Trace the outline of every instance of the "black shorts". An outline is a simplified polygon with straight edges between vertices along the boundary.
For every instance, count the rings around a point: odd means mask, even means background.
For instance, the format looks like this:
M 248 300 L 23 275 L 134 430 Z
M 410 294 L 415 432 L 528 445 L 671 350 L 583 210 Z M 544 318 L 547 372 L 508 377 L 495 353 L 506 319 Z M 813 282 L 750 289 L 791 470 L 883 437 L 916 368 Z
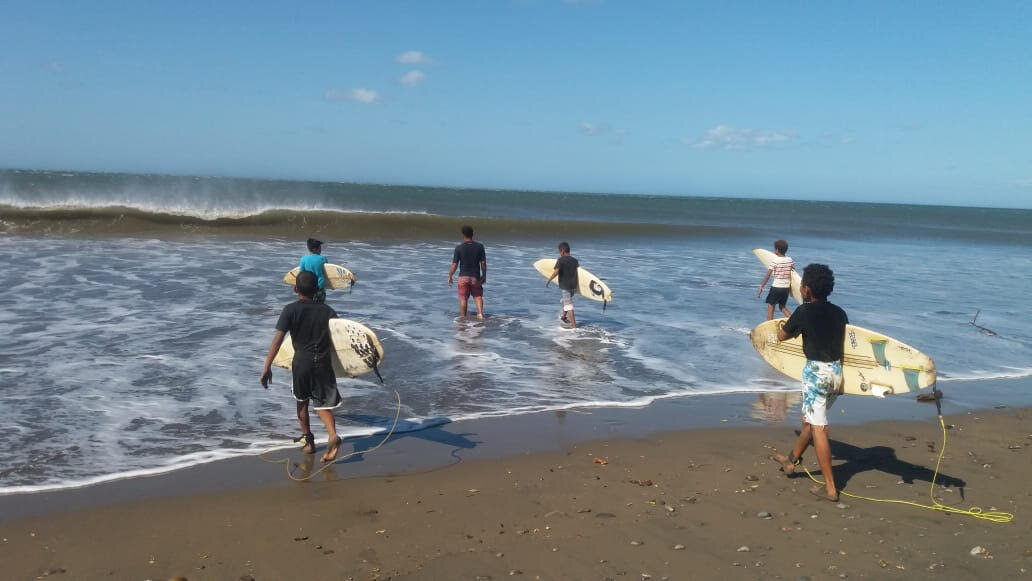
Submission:
M 292 362 L 293 385 L 292 390 L 295 399 L 300 402 L 309 401 L 314 409 L 332 409 L 338 407 L 343 402 L 336 385 L 336 379 L 329 354 L 320 356 L 304 352 L 296 352 Z
M 780 308 L 785 308 L 789 294 L 790 288 L 786 287 L 781 288 L 771 287 L 766 299 L 766 303 L 770 305 L 776 305 Z

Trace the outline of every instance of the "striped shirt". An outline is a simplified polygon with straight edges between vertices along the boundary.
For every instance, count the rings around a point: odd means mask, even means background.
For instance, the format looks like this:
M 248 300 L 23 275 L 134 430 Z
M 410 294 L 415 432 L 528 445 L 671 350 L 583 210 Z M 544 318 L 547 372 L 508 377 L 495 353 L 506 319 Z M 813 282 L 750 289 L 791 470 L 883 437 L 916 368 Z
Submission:
M 772 287 L 777 288 L 789 288 L 791 285 L 791 274 L 794 269 L 794 263 L 793 259 L 787 256 L 776 256 L 772 261 L 769 268 L 773 275 Z

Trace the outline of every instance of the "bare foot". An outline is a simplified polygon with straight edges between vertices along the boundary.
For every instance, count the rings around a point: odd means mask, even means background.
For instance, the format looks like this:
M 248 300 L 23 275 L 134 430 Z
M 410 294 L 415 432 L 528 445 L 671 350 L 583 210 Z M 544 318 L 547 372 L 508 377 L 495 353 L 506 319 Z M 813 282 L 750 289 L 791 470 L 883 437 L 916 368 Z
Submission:
M 832 502 L 839 502 L 839 495 L 837 491 L 830 495 L 825 488 L 818 486 L 814 486 L 809 489 L 810 493 L 818 498 Z
M 336 458 L 342 443 L 342 442 L 339 436 L 334 441 L 330 441 L 327 446 L 326 451 L 320 460 L 323 462 L 333 462 Z
M 774 460 L 782 464 L 780 469 L 787 475 L 791 475 L 794 473 L 796 466 L 790 459 L 788 456 L 778 453 L 774 453 L 772 457 Z
M 484 315 L 480 313 L 478 313 L 477 318 L 479 320 L 484 320 Z
M 302 435 L 301 439 L 304 443 L 302 447 L 302 451 L 306 454 L 315 454 L 315 441 L 312 433 Z

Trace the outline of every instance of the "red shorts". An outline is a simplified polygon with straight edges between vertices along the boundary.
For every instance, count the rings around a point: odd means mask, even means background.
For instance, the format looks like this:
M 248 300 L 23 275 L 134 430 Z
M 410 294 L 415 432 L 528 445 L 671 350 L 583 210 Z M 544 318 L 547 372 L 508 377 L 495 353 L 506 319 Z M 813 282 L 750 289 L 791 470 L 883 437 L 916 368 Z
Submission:
M 479 278 L 471 276 L 460 276 L 458 279 L 458 297 L 461 299 L 466 299 L 471 296 L 476 297 L 482 297 L 483 293 L 483 288 Z

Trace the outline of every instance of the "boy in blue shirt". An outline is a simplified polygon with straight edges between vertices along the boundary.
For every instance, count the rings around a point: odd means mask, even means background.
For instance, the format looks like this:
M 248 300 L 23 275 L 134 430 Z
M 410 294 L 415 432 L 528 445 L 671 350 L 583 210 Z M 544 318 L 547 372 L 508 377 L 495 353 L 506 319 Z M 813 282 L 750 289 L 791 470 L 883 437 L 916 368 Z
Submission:
M 313 299 L 317 303 L 324 303 L 326 295 L 325 290 L 326 279 L 325 272 L 325 265 L 328 261 L 325 257 L 321 255 L 322 241 L 310 237 L 307 241 L 307 246 L 309 254 L 302 256 L 299 262 L 300 271 L 304 272 L 306 271 L 315 274 L 317 278 L 318 289 Z

